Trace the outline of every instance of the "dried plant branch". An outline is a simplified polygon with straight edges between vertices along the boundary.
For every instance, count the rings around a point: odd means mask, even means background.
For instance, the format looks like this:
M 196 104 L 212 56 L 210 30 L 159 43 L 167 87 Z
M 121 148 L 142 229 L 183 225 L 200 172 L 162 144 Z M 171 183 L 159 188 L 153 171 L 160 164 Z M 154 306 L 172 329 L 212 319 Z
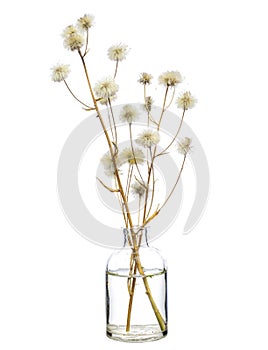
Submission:
M 92 110 L 95 109 L 91 107 L 86 104 L 76 97 L 76 96 L 72 91 L 65 79 L 63 80 L 65 84 L 65 85 L 70 93 L 74 98 L 76 100 L 81 104 L 86 107 L 86 109 Z
M 156 157 L 166 154 L 167 150 L 170 148 L 177 138 L 180 132 L 181 128 L 182 127 L 185 114 L 185 110 L 184 108 L 183 112 L 178 128 L 174 136 L 173 136 L 172 140 L 160 153 L 156 155 Z
M 119 189 L 113 189 L 105 184 L 102 180 L 97 177 L 97 180 L 101 183 L 103 187 L 113 193 L 117 192 L 121 192 L 120 191 Z

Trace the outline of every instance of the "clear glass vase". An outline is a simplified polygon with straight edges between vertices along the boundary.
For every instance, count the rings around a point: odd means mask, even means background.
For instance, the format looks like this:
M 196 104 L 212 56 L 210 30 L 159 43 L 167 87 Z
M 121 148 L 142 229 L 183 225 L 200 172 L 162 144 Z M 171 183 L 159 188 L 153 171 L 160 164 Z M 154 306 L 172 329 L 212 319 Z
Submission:
M 115 252 L 111 255 L 107 263 L 106 274 L 106 302 L 107 324 L 107 336 L 112 339 L 128 342 L 141 342 L 159 340 L 167 335 L 167 270 L 166 263 L 158 250 L 149 246 L 147 234 L 147 228 L 139 227 L 135 227 L 131 229 L 123 229 L 124 240 L 124 244 L 122 249 Z

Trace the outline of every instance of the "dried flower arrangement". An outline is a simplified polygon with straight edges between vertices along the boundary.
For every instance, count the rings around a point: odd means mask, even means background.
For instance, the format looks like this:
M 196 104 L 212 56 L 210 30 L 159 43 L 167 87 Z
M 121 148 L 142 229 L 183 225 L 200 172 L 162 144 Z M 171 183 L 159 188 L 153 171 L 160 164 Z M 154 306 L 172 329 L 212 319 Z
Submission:
M 74 99 L 88 112 L 94 112 L 99 119 L 107 145 L 107 149 L 101 160 L 105 175 L 112 179 L 113 186 L 108 185 L 105 179 L 97 178 L 100 184 L 118 198 L 118 202 L 121 209 L 124 226 L 134 232 L 128 238 L 129 244 L 132 248 L 132 261 L 129 273 L 128 286 L 129 292 L 129 304 L 126 320 L 126 331 L 130 330 L 131 308 L 135 290 L 135 276 L 137 272 L 142 276 L 145 289 L 161 330 L 165 329 L 166 325 L 157 307 L 150 289 L 148 279 L 144 274 L 142 262 L 139 257 L 139 241 L 134 233 L 136 227 L 146 227 L 160 212 L 172 195 L 180 179 L 187 155 L 191 149 L 191 138 L 178 139 L 187 109 L 193 108 L 198 100 L 188 91 L 182 92 L 175 98 L 176 89 L 183 79 L 179 71 L 166 71 L 159 76 L 158 82 L 164 89 L 161 111 L 159 116 L 154 116 L 152 107 L 153 103 L 153 98 L 147 94 L 148 87 L 152 82 L 153 78 L 151 74 L 144 72 L 139 75 L 138 82 L 143 88 L 143 107 L 146 112 L 145 128 L 134 138 L 133 133 L 133 128 L 139 117 L 139 110 L 133 104 L 127 104 L 122 107 L 119 118 L 127 127 L 129 138 L 129 145 L 121 150 L 113 108 L 119 89 L 116 80 L 120 62 L 126 59 L 129 52 L 128 46 L 124 44 L 113 45 L 108 50 L 108 58 L 115 62 L 114 74 L 98 81 L 93 86 L 86 60 L 89 50 L 89 32 L 94 23 L 94 15 L 85 15 L 78 19 L 76 26 L 70 24 L 63 32 L 63 42 L 66 49 L 76 52 L 80 58 L 89 92 L 90 103 L 80 100 L 72 90 L 67 80 L 70 73 L 70 65 L 58 64 L 52 68 L 52 81 L 57 82 L 63 82 Z M 164 157 L 174 145 L 182 156 L 181 164 L 173 187 L 162 203 L 155 203 L 155 194 L 157 183 L 155 168 L 155 162 L 158 157 Z M 172 137 L 168 143 L 160 147 L 161 135 L 161 125 L 166 111 L 174 101 L 181 113 L 177 127 Z M 138 198 L 138 215 L 133 215 L 128 204 L 132 197 Z M 101 106 L 108 111 L 108 118 L 103 116 Z

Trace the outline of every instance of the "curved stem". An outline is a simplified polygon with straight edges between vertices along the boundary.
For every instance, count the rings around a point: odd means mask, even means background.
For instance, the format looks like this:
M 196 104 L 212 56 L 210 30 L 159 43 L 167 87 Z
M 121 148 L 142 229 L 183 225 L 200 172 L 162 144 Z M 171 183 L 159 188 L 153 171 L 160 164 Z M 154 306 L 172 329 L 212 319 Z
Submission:
M 173 90 L 171 98 L 169 103 L 166 107 L 165 109 L 168 109 L 171 105 L 173 101 L 175 93 L 175 87 L 173 87 Z
M 185 113 L 185 109 L 184 108 L 181 120 L 178 128 L 177 131 L 169 145 L 163 150 L 158 154 L 157 153 L 156 157 L 163 155 L 171 146 L 175 141 L 180 131 L 182 126 Z
M 169 194 L 165 200 L 164 202 L 159 209 L 159 211 L 164 207 L 172 195 L 180 179 L 184 166 L 186 159 L 187 153 L 185 153 L 184 156 L 180 171 L 179 172 L 178 176 L 174 185 Z
M 159 131 L 163 116 L 165 111 L 165 107 L 167 98 L 168 90 L 169 90 L 169 86 L 167 86 L 165 92 L 163 103 L 161 114 L 159 120 L 157 127 L 157 131 Z
M 70 88 L 65 79 L 63 80 L 65 84 L 65 86 L 66 86 L 68 90 L 75 99 L 84 106 L 89 109 L 93 109 L 92 108 L 77 98 Z
M 116 67 L 115 68 L 114 77 L 113 77 L 115 80 L 118 70 L 118 66 L 119 62 L 117 58 L 116 63 Z

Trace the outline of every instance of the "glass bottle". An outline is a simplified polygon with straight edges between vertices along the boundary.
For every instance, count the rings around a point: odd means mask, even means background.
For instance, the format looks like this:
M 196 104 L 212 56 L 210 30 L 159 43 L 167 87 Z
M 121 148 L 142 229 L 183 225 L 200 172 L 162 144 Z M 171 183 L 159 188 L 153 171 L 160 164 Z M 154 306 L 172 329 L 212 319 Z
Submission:
M 123 248 L 113 253 L 108 260 L 106 270 L 106 298 L 107 336 L 112 339 L 128 342 L 141 342 L 159 340 L 167 335 L 167 268 L 166 263 L 158 250 L 149 246 L 148 242 L 147 227 L 134 227 L 130 229 L 123 229 L 124 241 Z

